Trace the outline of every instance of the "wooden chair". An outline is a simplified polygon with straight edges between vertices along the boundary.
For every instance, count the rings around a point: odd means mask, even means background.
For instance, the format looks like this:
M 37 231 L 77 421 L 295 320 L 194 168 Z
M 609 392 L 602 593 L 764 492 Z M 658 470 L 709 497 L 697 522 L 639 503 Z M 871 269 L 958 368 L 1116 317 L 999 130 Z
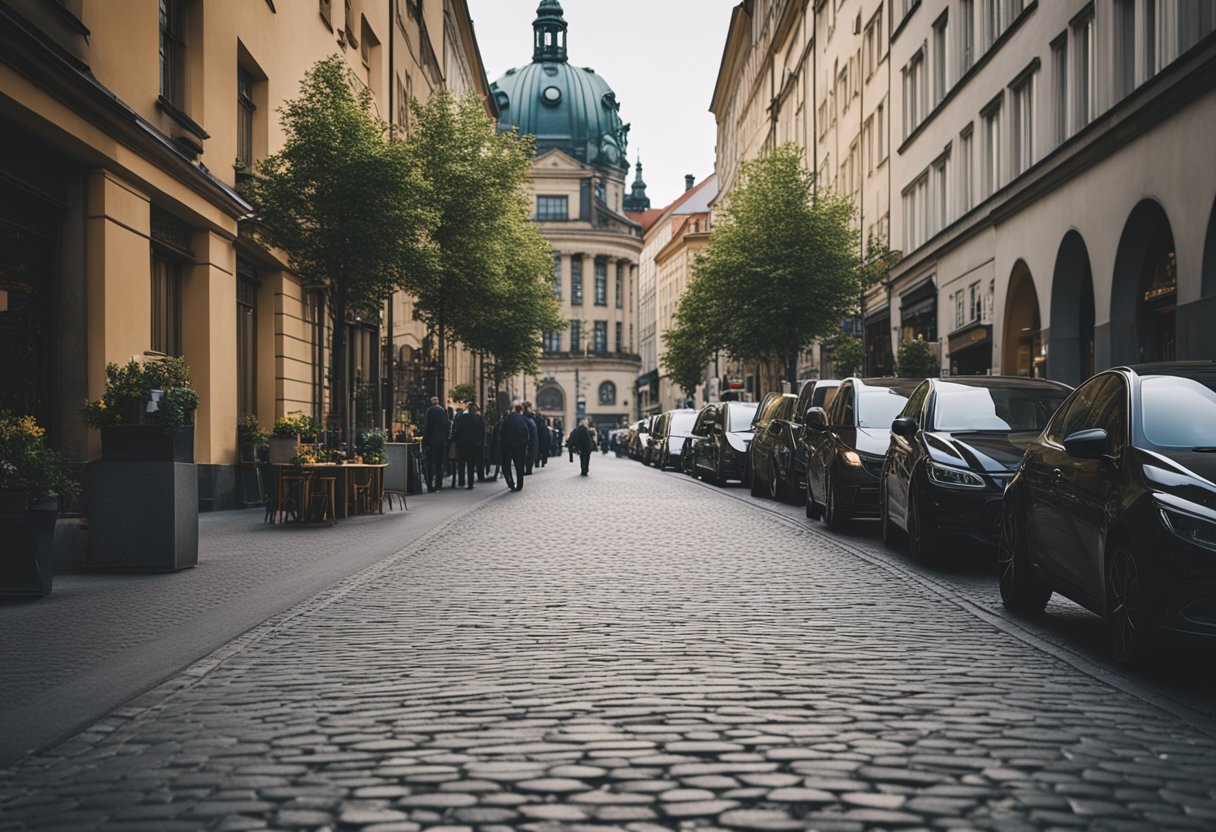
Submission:
M 309 483 L 309 477 L 299 474 L 287 474 L 281 472 L 278 479 L 276 506 L 277 522 L 284 523 L 289 516 L 293 516 L 297 522 L 305 519 L 306 504 L 308 499 Z
M 308 515 L 310 520 L 315 518 L 315 522 L 327 522 L 332 525 L 337 523 L 335 510 L 336 476 L 313 477 L 308 489 L 309 500 Z
M 399 501 L 403 510 L 408 510 L 407 500 L 405 492 L 400 490 L 384 489 L 381 500 L 382 506 L 386 501 L 390 511 L 393 509 L 394 501 Z
M 351 487 L 353 507 L 353 513 L 368 513 L 371 509 L 371 498 L 374 485 L 374 475 L 371 469 L 364 468 L 358 469 L 351 471 Z

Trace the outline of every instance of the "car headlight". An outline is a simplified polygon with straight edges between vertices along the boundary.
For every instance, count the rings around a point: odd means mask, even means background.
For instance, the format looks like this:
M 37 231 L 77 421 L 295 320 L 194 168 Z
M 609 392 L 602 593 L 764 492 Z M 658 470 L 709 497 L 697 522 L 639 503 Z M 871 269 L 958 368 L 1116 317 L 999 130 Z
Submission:
M 1158 508 L 1165 525 L 1175 536 L 1190 544 L 1216 552 L 1216 524 L 1210 520 L 1159 504 Z
M 859 454 L 852 450 L 848 450 L 842 453 L 843 460 L 849 465 L 855 467 L 860 467 L 862 463 Z
M 928 479 L 935 484 L 943 487 L 967 489 L 984 488 L 986 484 L 982 478 L 973 472 L 945 466 L 930 462 L 927 467 Z

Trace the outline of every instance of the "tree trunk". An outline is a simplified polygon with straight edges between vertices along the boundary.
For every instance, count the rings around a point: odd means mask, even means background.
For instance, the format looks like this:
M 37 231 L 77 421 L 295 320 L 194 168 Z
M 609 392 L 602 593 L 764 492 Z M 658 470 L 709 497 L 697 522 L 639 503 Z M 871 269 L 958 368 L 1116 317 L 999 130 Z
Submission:
M 791 392 L 798 394 L 797 373 L 797 369 L 798 351 L 792 351 L 786 355 L 786 365 L 785 369 L 791 385 Z
M 446 371 L 445 356 L 446 348 L 444 307 L 440 302 L 438 318 L 437 333 L 438 356 L 436 393 L 442 407 L 446 399 L 445 385 L 446 379 Z

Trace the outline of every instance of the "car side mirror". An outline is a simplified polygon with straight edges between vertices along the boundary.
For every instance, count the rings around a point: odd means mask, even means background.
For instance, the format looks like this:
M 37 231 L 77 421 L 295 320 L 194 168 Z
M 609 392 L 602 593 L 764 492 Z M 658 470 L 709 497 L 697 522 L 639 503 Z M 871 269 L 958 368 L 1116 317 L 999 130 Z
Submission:
M 807 409 L 806 420 L 807 426 L 814 430 L 821 431 L 827 429 L 828 425 L 826 413 L 822 407 L 814 406 Z
M 891 427 L 891 431 L 896 435 L 906 439 L 912 438 L 915 434 L 918 428 L 916 421 L 910 417 L 899 417 L 893 420 Z
M 1063 442 L 1066 453 L 1073 458 L 1089 460 L 1099 460 L 1105 457 L 1109 448 L 1109 435 L 1105 429 L 1096 428 L 1076 432 L 1066 437 Z

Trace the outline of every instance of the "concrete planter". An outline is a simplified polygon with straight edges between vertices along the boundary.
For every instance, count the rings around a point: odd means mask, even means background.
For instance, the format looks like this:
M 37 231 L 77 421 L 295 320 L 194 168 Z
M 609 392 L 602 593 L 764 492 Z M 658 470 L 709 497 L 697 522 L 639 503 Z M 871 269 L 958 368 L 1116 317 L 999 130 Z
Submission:
M 102 460 L 114 462 L 165 462 L 192 463 L 194 459 L 194 429 L 192 425 L 180 428 L 175 434 L 166 435 L 163 429 L 154 425 L 118 425 L 101 428 L 102 448 Z
M 53 547 L 55 526 L 58 518 L 58 503 L 54 500 L 31 502 L 26 492 L 0 491 L 0 554 L 0 595 L 44 596 L 52 592 L 53 572 Z
M 115 462 L 103 460 L 89 464 L 86 476 L 88 501 L 87 566 L 93 568 L 115 568 L 157 572 L 175 571 L 196 565 L 198 559 L 199 493 L 197 465 L 177 462 Z

